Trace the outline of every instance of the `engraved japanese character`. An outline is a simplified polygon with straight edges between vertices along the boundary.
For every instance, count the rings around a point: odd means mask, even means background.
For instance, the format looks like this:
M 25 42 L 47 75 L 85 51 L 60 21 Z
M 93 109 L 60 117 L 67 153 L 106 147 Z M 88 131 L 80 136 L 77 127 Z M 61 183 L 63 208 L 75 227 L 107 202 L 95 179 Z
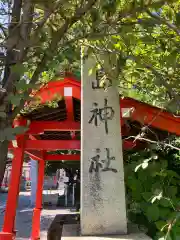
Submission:
M 107 88 L 112 86 L 112 81 L 109 79 L 105 79 L 105 81 L 101 86 L 101 82 L 105 76 L 105 72 L 102 70 L 97 70 L 96 73 L 96 80 L 92 82 L 92 89 L 103 89 L 101 88 L 107 89 Z
M 95 172 L 99 172 L 100 170 L 105 172 L 107 171 L 111 171 L 115 173 L 117 173 L 117 170 L 116 169 L 111 167 L 110 164 L 111 166 L 111 161 L 116 159 L 115 158 L 114 156 L 110 156 L 110 150 L 109 148 L 105 148 L 106 152 L 106 158 L 102 160 L 100 158 L 100 149 L 96 149 L 96 153 L 98 153 L 93 157 L 91 159 L 91 163 L 89 168 L 89 172 L 92 173 L 93 171 Z
M 107 135 L 108 133 L 108 120 L 112 120 L 114 116 L 114 111 L 112 107 L 108 106 L 106 97 L 104 100 L 104 106 L 105 107 L 101 108 L 98 107 L 98 103 L 93 103 L 94 107 L 94 108 L 95 109 L 91 110 L 92 114 L 92 116 L 89 121 L 88 123 L 91 124 L 94 120 L 94 124 L 97 128 L 98 124 L 98 118 L 100 122 L 104 122 L 105 126 L 105 131 Z
M 104 163 L 104 167 L 103 167 L 102 171 L 111 171 L 115 173 L 117 172 L 117 170 L 113 168 L 110 167 L 112 159 L 113 160 L 115 160 L 115 157 L 114 156 L 110 156 L 110 149 L 108 148 L 104 149 L 106 150 L 106 157 L 103 161 L 102 159 L 102 163 Z
M 102 168 L 103 167 L 101 162 L 100 161 L 100 157 L 99 152 L 100 154 L 100 149 L 96 149 L 96 151 L 97 155 L 91 158 L 91 162 L 90 166 L 89 171 L 91 174 L 94 170 L 94 172 L 99 172 L 100 168 Z

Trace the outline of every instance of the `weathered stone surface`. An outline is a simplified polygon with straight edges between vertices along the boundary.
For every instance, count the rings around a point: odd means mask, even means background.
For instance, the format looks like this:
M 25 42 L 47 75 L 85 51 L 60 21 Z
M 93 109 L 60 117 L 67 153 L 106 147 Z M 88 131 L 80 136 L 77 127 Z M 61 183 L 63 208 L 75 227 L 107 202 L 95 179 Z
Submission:
M 81 172 L 82 176 L 81 181 L 81 231 L 82 235 L 96 235 L 119 234 L 125 234 L 127 231 L 125 198 L 124 179 L 123 161 L 122 152 L 122 146 L 120 120 L 119 95 L 117 90 L 113 85 L 106 90 L 102 89 L 93 89 L 92 84 L 96 85 L 96 73 L 89 74 L 89 70 L 95 66 L 96 62 L 94 58 L 88 58 L 82 65 L 82 80 L 81 121 L 82 127 L 81 132 L 82 136 L 81 143 Z M 108 165 L 108 154 L 110 159 Z M 97 120 L 95 115 L 92 114 L 97 114 Z M 97 171 L 95 172 L 95 167 Z
M 64 227 L 63 228 L 61 240 L 151 240 L 148 236 L 142 233 L 132 233 L 127 235 L 123 235 L 117 236 L 118 235 L 110 236 L 78 236 L 79 234 L 79 225 L 77 224 L 66 224 L 62 226 Z
M 80 234 L 80 229 L 79 225 L 75 224 L 64 224 L 63 227 L 62 235 L 63 237 L 67 237 L 71 236 L 69 237 L 79 236 Z
M 83 236 L 85 237 L 80 236 L 76 237 L 62 237 L 61 240 L 149 240 L 151 239 L 147 236 L 143 234 L 131 234 L 129 235 L 113 236 L 109 237 L 111 236 L 102 237 L 90 236 L 92 237 L 85 236 L 87 237 Z

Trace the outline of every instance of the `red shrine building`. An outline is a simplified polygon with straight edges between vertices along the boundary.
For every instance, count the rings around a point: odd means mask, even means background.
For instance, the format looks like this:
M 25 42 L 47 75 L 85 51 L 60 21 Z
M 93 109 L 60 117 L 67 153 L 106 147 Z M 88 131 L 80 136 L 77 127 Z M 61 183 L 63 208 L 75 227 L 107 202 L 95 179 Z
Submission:
M 80 150 L 81 128 L 80 120 L 81 118 L 81 83 L 73 77 L 66 77 L 62 80 L 56 81 L 51 81 L 34 94 L 33 101 L 26 104 L 25 109 L 30 106 L 39 101 L 40 105 L 27 113 L 22 113 L 14 122 L 13 126 L 28 126 L 28 129 L 25 133 L 18 136 L 9 145 L 9 150 L 13 151 L 14 157 L 12 164 L 12 168 L 10 184 L 2 232 L 0 232 L 0 240 L 11 240 L 15 238 L 15 222 L 16 210 L 19 192 L 20 179 L 22 171 L 22 167 L 25 153 L 29 155 L 32 159 L 37 160 L 39 165 L 38 172 L 38 178 L 36 198 L 36 202 L 33 215 L 32 224 L 31 240 L 39 239 L 40 235 L 40 215 L 42 207 L 42 194 L 44 177 L 45 161 L 59 161 L 63 160 L 80 161 L 80 154 L 72 154 L 62 155 L 49 153 L 58 150 Z M 118 137 L 123 138 L 123 148 L 126 150 L 144 148 L 147 143 L 141 138 L 135 139 L 136 136 L 141 134 L 152 141 L 162 141 L 167 138 L 169 134 L 174 134 L 180 137 L 180 118 L 177 117 L 163 110 L 138 101 L 130 98 L 119 98 L 121 118 L 121 132 Z M 56 101 L 56 108 L 48 107 L 46 103 Z

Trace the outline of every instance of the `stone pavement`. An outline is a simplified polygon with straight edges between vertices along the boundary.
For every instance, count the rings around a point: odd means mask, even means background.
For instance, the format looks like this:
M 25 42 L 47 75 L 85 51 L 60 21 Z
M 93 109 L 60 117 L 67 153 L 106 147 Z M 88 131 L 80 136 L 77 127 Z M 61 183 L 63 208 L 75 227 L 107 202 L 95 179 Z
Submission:
M 16 217 L 16 229 L 18 230 L 16 239 L 21 240 L 29 239 L 31 232 L 32 216 L 33 210 L 31 206 L 30 208 L 30 193 L 28 192 L 21 192 L 19 198 L 19 202 Z M 50 225 L 54 218 L 57 214 L 66 214 L 70 213 L 70 209 L 43 209 L 41 216 L 41 239 L 47 239 L 47 231 Z M 5 193 L 0 193 L 0 231 L 1 231 L 3 223 L 4 213 L 7 196 L 7 194 Z

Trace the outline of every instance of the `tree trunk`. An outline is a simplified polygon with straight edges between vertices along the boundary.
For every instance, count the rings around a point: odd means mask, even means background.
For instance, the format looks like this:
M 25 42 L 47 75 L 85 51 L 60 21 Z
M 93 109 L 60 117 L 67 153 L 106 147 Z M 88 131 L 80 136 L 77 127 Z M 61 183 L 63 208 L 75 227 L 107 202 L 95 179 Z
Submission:
M 8 147 L 8 141 L 3 141 L 5 142 L 0 142 L 0 187 L 3 180 L 5 170 L 6 166 L 7 159 Z
M 7 118 L 3 119 L 0 120 L 0 132 L 1 136 L 0 147 L 0 188 L 3 180 L 3 179 L 6 166 L 7 159 L 8 149 L 9 142 L 5 136 L 3 136 L 4 134 L 4 129 L 5 129 L 12 126 L 12 120 L 10 115 L 8 114 L 9 110 L 9 105 L 8 103 L 4 101 L 4 106 Z M 2 141 L 3 140 L 5 141 Z

